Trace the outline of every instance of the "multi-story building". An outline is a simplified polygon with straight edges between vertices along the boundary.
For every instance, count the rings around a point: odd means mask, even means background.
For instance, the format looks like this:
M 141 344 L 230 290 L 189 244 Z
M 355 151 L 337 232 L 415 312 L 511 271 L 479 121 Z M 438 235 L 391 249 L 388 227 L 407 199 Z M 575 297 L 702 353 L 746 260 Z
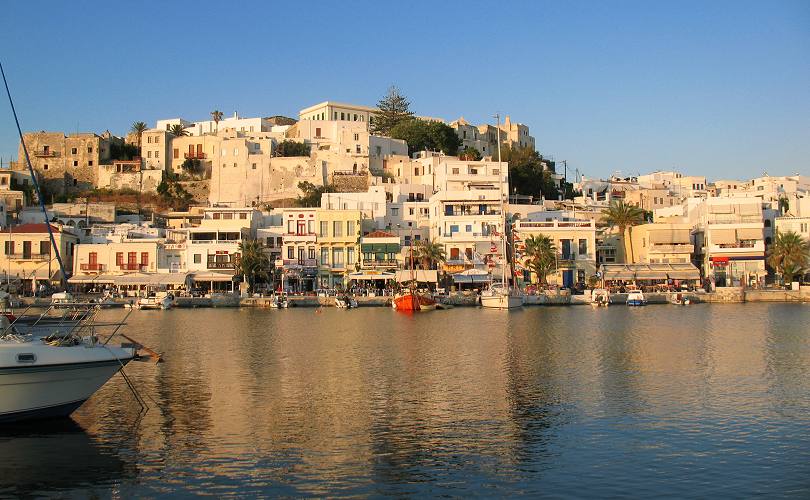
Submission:
M 649 211 L 680 204 L 680 199 L 677 195 L 672 195 L 669 189 L 663 189 L 643 188 L 638 190 L 625 192 L 624 199 L 625 203 L 634 205 L 644 210 Z
M 326 121 L 324 120 L 343 121 L 360 122 L 367 125 L 372 121 L 373 116 L 377 109 L 372 107 L 342 103 L 331 101 L 327 101 L 299 110 L 299 121 L 314 120 Z
M 646 224 L 635 226 L 628 230 L 628 235 L 626 240 L 632 248 L 628 248 L 628 256 L 627 263 L 691 263 L 694 247 L 691 235 L 692 225 L 688 223 L 659 223 Z
M 361 231 L 361 212 L 357 210 L 318 210 L 316 214 L 317 236 L 317 252 L 319 264 L 319 280 L 322 287 L 333 288 L 344 285 L 346 276 L 351 272 L 359 269 L 359 246 Z
M 596 274 L 597 267 L 596 260 L 596 226 L 594 220 L 520 220 L 516 221 L 513 230 L 518 268 L 522 273 L 525 281 L 535 281 L 537 276 L 531 276 L 527 262 L 529 258 L 525 253 L 525 242 L 530 236 L 543 235 L 551 238 L 557 250 L 557 258 L 556 269 L 547 278 L 549 282 L 565 287 L 571 287 L 578 284 L 583 285 L 587 283 L 587 279 Z
M 65 136 L 63 132 L 42 132 L 24 133 L 25 142 L 33 168 L 43 177 L 45 190 L 54 193 L 65 193 L 91 189 L 96 186 L 97 170 L 100 164 L 111 161 L 111 150 L 113 143 L 124 143 L 107 132 L 100 136 L 93 133 L 76 133 Z M 20 144 L 18 156 L 23 163 L 25 156 L 22 145 Z
M 165 130 L 156 128 L 147 130 L 142 133 L 141 140 L 141 154 L 142 168 L 150 170 L 168 170 L 170 163 L 170 155 L 172 148 L 172 140 L 174 136 Z
M 360 268 L 365 272 L 394 272 L 400 267 L 402 260 L 400 238 L 396 235 L 389 232 L 381 231 L 374 231 L 362 236 L 360 240 L 361 253 Z
M 281 261 L 276 261 L 276 267 L 282 269 L 283 279 L 285 287 L 295 291 L 311 291 L 315 289 L 318 276 L 318 263 L 316 254 L 317 236 L 316 215 L 319 209 L 311 208 L 301 208 L 297 209 L 282 209 L 282 224 L 283 228 Z
M 5 224 L 5 220 L 8 213 L 19 212 L 25 204 L 25 195 L 23 191 L 15 189 L 16 185 L 14 172 L 4 169 L 0 171 L 0 202 L 2 202 L 4 207 L 3 216 L 3 223 Z M 27 181 L 29 179 L 23 179 Z
M 189 271 L 202 273 L 207 279 L 200 278 L 201 281 L 230 281 L 235 272 L 235 268 L 240 256 L 239 244 L 245 239 L 251 239 L 255 237 L 259 216 L 259 212 L 251 208 L 211 208 L 204 210 L 204 215 L 199 226 L 185 229 L 188 235 L 186 243 L 186 266 Z
M 467 191 L 439 191 L 430 198 L 430 237 L 444 246 L 446 255 L 446 271 L 457 272 L 472 268 L 484 269 L 501 256 L 500 237 L 503 232 L 502 200 L 497 190 L 471 190 Z
M 3 246 L 2 260 L 0 258 L 0 272 L 6 275 L 6 280 L 30 286 L 32 280 L 58 282 L 63 278 L 59 273 L 59 264 L 53 251 L 47 227 L 43 222 L 39 224 L 23 224 L 9 228 L 0 234 L 0 241 Z M 72 269 L 74 250 L 79 239 L 76 235 L 64 228 L 52 224 L 51 227 L 66 273 L 70 274 Z
M 156 240 L 130 240 L 120 242 L 85 244 L 78 244 L 74 253 L 74 268 L 78 274 L 103 274 L 118 275 L 138 272 L 143 273 L 153 273 L 158 272 L 158 250 L 160 242 Z

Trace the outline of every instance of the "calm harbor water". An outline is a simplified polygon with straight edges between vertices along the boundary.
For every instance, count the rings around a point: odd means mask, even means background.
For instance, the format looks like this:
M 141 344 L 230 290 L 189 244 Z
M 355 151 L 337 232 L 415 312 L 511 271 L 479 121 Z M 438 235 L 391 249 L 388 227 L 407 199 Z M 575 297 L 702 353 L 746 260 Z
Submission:
M 212 309 L 133 312 L 128 330 L 133 337 L 165 354 L 165 364 L 131 363 L 126 370 L 153 407 L 143 416 L 118 375 L 67 421 L 0 429 L 0 496 L 157 496 L 201 494 L 250 496 L 371 495 L 507 495 L 671 497 L 746 496 L 750 495 L 810 497 L 810 305 L 742 305 L 649 306 L 645 308 L 529 308 L 514 313 L 464 308 L 407 316 L 385 308 L 269 311 Z M 121 317 L 123 311 L 107 311 L 109 317 Z

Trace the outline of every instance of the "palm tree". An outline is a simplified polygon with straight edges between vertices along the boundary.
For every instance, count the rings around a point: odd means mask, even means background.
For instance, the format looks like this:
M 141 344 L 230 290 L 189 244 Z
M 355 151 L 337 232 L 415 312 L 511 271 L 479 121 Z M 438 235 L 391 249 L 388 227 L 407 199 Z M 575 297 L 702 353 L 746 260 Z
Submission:
M 543 234 L 539 234 L 528 237 L 525 241 L 525 245 L 527 260 L 527 266 L 529 270 L 537 275 L 539 283 L 544 285 L 548 273 L 556 267 L 556 248 L 551 238 Z
M 240 257 L 236 266 L 236 271 L 241 274 L 249 286 L 249 292 L 252 292 L 254 287 L 256 278 L 261 277 L 267 279 L 270 264 L 269 259 L 265 253 L 259 240 L 253 239 L 243 239 L 239 246 Z
M 633 258 L 632 233 L 632 226 L 641 224 L 644 220 L 645 215 L 643 210 L 636 206 L 628 204 L 622 201 L 611 202 L 610 206 L 602 211 L 605 223 L 611 228 L 618 227 L 623 251 L 626 262 L 625 241 L 625 234 L 629 229 L 630 249 L 630 253 L 631 261 Z
M 143 122 L 139 121 L 133 123 L 131 127 L 131 131 L 136 134 L 137 138 L 137 142 L 139 154 L 140 154 L 141 150 L 142 136 L 143 132 L 147 130 L 147 125 Z
M 215 110 L 211 112 L 211 114 L 212 118 L 215 123 L 216 129 L 216 133 L 218 133 L 218 125 L 219 121 L 223 118 L 223 114 L 220 110 Z
M 423 269 L 430 269 L 446 260 L 446 255 L 443 246 L 439 243 L 435 242 L 435 240 L 428 239 L 417 242 L 414 258 L 419 260 Z
M 810 244 L 800 235 L 792 231 L 786 232 L 777 232 L 772 245 L 768 253 L 768 264 L 783 276 L 785 283 L 791 283 L 794 276 L 803 274 L 806 270 L 810 261 Z
M 187 129 L 186 131 L 182 125 L 183 124 L 174 124 L 170 126 L 169 132 L 176 137 L 185 136 L 189 135 Z

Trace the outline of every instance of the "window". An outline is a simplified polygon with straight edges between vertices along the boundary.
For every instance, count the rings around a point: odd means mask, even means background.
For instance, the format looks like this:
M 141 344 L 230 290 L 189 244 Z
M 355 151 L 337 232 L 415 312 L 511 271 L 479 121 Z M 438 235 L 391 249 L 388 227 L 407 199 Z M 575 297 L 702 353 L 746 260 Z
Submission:
M 499 169 L 497 168 L 496 168 L 492 170 L 492 174 L 495 175 L 499 175 L 500 173 Z
M 145 267 L 148 266 L 149 262 L 149 253 L 147 252 L 142 252 L 141 255 L 140 265 Z
M 128 252 L 127 258 L 127 262 L 128 266 L 134 267 L 137 266 L 137 252 Z
M 154 157 L 157 158 L 159 158 L 159 151 L 155 151 L 154 153 Z
M 78 148 L 75 148 L 75 147 L 71 149 L 71 154 L 74 155 L 78 154 Z
M 49 255 L 50 253 L 50 241 L 40 241 L 40 246 L 39 253 L 42 255 Z
M 179 149 L 177 148 L 173 148 L 173 157 L 174 159 L 178 159 L 179 157 Z
M 353 121 L 357 121 L 358 117 L 357 114 L 354 114 L 353 117 Z
M 473 175 L 477 175 L 477 169 L 475 168 L 470 168 L 470 174 Z
M 351 247 L 346 249 L 346 261 L 347 265 L 353 265 L 355 262 L 355 248 Z
M 88 154 L 92 154 L 93 150 L 92 146 L 88 146 L 87 151 Z
M 11 241 L 6 241 L 5 244 L 5 255 L 12 255 L 14 254 L 14 250 L 15 242 Z
M 356 146 L 356 153 L 359 154 L 361 153 L 361 147 L 358 143 Z
M 193 262 L 196 264 L 200 264 L 201 262 L 201 254 L 194 254 L 193 257 Z
M 287 255 L 288 259 L 294 259 L 294 247 L 292 246 L 288 246 L 287 250 Z
M 351 236 L 356 234 L 356 225 L 355 221 L 348 221 L 347 224 L 347 236 Z
M 578 244 L 578 254 L 581 255 L 585 255 L 589 252 L 588 251 L 587 239 L 579 239 Z
M 414 215 L 414 208 L 409 208 L 409 215 Z
M 120 267 L 121 266 L 123 265 L 123 252 L 117 252 L 116 255 L 116 265 Z
M 224 213 L 223 215 L 223 219 L 226 220 L 232 220 L 234 214 L 232 213 Z
M 155 136 L 154 139 L 154 143 L 156 144 L 160 142 L 159 140 L 160 138 L 159 136 Z
M 219 213 L 214 213 L 212 216 L 214 220 L 219 219 L 221 218 L 221 214 Z
M 342 226 L 342 222 L 340 221 L 333 221 L 333 237 L 342 237 L 343 235 Z
M 73 162 L 73 166 L 76 167 L 78 167 L 78 160 L 74 160 Z
M 457 225 L 451 225 L 450 228 L 450 232 L 451 234 L 459 232 L 459 226 Z
M 343 112 L 340 113 L 341 118 L 339 119 L 344 120 L 345 118 L 345 116 Z
M 472 225 L 466 225 L 465 228 L 465 232 L 469 233 L 472 232 Z
M 343 248 L 334 248 L 332 251 L 332 267 L 344 267 L 344 255 Z
M 328 235 L 328 221 L 320 221 L 319 228 L 319 232 L 318 236 L 323 237 L 327 237 Z
M 255 170 L 256 170 L 257 166 L 257 164 L 256 163 L 252 163 L 252 169 Z
M 398 216 L 399 214 L 399 208 L 395 207 L 392 207 L 391 210 L 391 215 L 394 216 Z
M 147 153 L 147 158 L 151 158 L 152 157 L 152 153 L 153 152 L 149 151 Z
M 234 148 L 234 152 L 233 155 L 236 156 L 238 155 L 239 150 L 238 148 Z
M 459 168 L 455 167 L 456 168 L 452 168 L 452 174 L 457 175 L 459 174 Z
M 321 128 L 317 127 L 316 130 L 315 137 L 318 138 L 322 137 L 321 134 Z
M 44 164 L 43 167 L 44 170 L 48 170 L 49 169 L 49 165 L 48 164 Z
M 321 257 L 320 262 L 321 260 L 321 265 L 328 265 L 329 259 L 329 249 L 327 248 L 321 248 Z
M 89 161 L 88 162 L 88 166 L 93 166 L 93 161 L 91 160 Z
M 359 141 L 359 134 L 355 133 L 354 136 L 354 141 Z
M 247 218 L 247 213 L 243 213 L 245 212 L 239 214 L 239 219 L 242 220 L 246 220 Z

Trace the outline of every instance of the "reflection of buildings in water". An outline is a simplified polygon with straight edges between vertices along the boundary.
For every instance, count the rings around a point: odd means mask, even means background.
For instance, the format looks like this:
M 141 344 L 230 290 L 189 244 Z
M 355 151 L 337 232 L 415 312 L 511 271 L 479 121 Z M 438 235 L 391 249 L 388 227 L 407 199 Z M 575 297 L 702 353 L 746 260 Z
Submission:
M 97 487 L 106 487 L 119 482 L 123 477 L 131 475 L 133 467 L 125 464 L 114 451 L 103 446 L 69 418 L 44 422 L 40 421 L 25 424 L 5 425 L 0 436 L 0 494 L 20 497 L 51 494 L 58 492 L 70 491 L 74 494 L 83 489 L 91 490 Z
M 768 390 L 772 406 L 784 414 L 805 413 L 810 409 L 807 396 L 810 392 L 810 380 L 807 376 L 807 368 L 810 364 L 810 337 L 806 323 L 796 320 L 796 313 L 807 306 L 799 304 L 756 304 L 755 306 L 767 308 L 767 315 L 763 318 L 767 323 L 764 340 L 765 348 L 765 370 L 767 374 Z

